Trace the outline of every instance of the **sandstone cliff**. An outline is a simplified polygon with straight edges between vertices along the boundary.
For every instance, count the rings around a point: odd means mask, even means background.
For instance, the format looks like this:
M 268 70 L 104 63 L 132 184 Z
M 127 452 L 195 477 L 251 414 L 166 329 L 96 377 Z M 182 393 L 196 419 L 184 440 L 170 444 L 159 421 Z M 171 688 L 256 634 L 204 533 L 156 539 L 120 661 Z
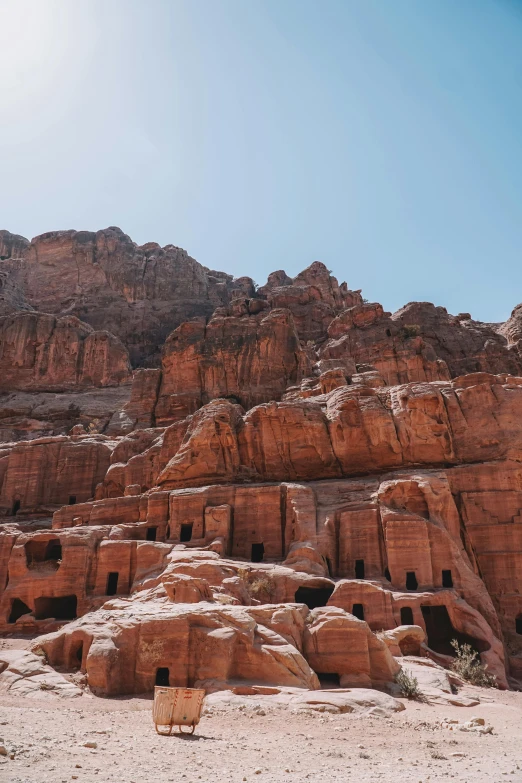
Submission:
M 160 669 L 173 685 L 201 685 L 208 690 L 255 683 L 315 689 L 326 676 L 342 686 L 392 688 L 402 657 L 413 654 L 450 666 L 453 639 L 472 644 L 501 687 L 522 684 L 522 334 L 520 305 L 504 324 L 485 324 L 428 303 L 410 303 L 392 315 L 338 281 L 317 261 L 292 279 L 280 269 L 257 291 L 251 280 L 209 271 L 177 247 L 135 244 L 117 228 L 96 232 L 52 232 L 30 241 L 0 232 L 0 513 L 0 630 L 26 630 L 42 634 L 35 642 L 52 665 L 85 671 L 90 687 L 107 695 L 151 690 Z M 137 368 L 131 377 L 129 355 Z
M 96 330 L 106 330 L 120 338 L 127 347 L 134 365 L 157 361 L 161 346 L 169 332 L 185 319 L 198 315 L 210 316 L 215 307 L 228 301 L 235 289 L 231 276 L 204 268 L 183 250 L 172 245 L 162 248 L 154 242 L 139 247 L 118 228 L 112 227 L 98 232 L 78 231 L 61 231 L 44 234 L 29 241 L 5 233 L 1 239 L 2 257 L 7 280 L 15 281 L 26 305 L 35 310 L 56 315 L 74 315 L 91 325 Z M 19 309 L 12 296 L 11 311 Z M 240 284 L 237 290 L 242 293 L 244 287 Z

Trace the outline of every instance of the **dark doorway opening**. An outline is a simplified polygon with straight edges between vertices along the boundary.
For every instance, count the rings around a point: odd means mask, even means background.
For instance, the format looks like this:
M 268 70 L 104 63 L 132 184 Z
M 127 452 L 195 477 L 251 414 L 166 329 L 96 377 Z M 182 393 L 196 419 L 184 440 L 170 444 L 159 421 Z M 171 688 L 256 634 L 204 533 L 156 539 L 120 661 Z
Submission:
M 253 543 L 251 547 L 251 562 L 259 562 L 263 561 L 264 555 L 264 543 Z
M 490 648 L 487 642 L 482 641 L 457 631 L 453 626 L 446 606 L 431 606 L 421 605 L 421 609 L 426 628 L 428 640 L 428 646 L 436 652 L 447 655 L 455 656 L 455 651 L 451 644 L 451 640 L 455 639 L 461 644 L 469 644 L 478 652 L 483 652 Z
M 321 687 L 325 689 L 329 689 L 333 688 L 340 687 L 340 678 L 339 674 L 333 673 L 327 673 L 317 672 Z
M 388 568 L 387 567 L 384 571 L 384 575 L 386 580 L 391 583 L 391 576 L 390 572 Z
M 362 559 L 357 559 L 355 562 L 355 578 L 358 579 L 364 579 L 365 577 L 365 567 L 364 560 Z
M 47 540 L 34 540 L 30 541 L 25 545 L 26 561 L 29 566 L 36 563 L 52 562 L 57 563 L 62 560 L 62 548 L 60 539 L 56 538 Z
M 413 625 L 414 623 L 413 612 L 411 607 L 402 607 L 400 611 L 401 625 Z
M 79 645 L 76 650 L 75 657 L 78 667 L 81 667 L 83 656 L 83 640 Z
M 11 512 L 13 516 L 16 515 L 19 510 L 21 506 L 21 501 L 19 500 L 15 500 L 12 507 L 12 512 Z
M 147 528 L 146 536 L 146 540 L 149 541 L 156 541 L 157 533 L 157 527 L 151 527 Z
M 417 590 L 418 583 L 415 572 L 407 572 L 406 577 L 406 589 L 413 591 Z
M 224 399 L 226 399 L 235 404 L 241 405 L 241 401 L 240 400 L 236 395 L 232 394 L 227 394 L 229 395 L 224 395 Z
M 72 505 L 76 504 L 76 497 L 75 495 L 71 495 L 69 496 L 68 505 Z
M 71 620 L 76 618 L 77 614 L 77 599 L 76 594 L 62 597 L 40 597 L 35 600 L 35 617 L 37 620 L 53 618 L 59 620 Z
M 170 681 L 170 675 L 168 667 L 159 667 L 156 672 L 155 684 L 158 686 L 169 687 Z
M 180 531 L 180 542 L 189 542 L 192 538 L 193 524 L 182 524 Z
M 44 560 L 57 561 L 62 560 L 62 546 L 60 540 L 53 540 L 48 542 L 45 552 Z
M 116 595 L 117 591 L 119 574 L 118 572 L 110 572 L 107 578 L 106 595 L 110 596 L 112 595 Z
M 353 605 L 352 610 L 352 614 L 357 618 L 361 620 L 365 620 L 364 613 L 364 608 L 363 604 L 359 603 L 357 603 Z
M 451 588 L 453 587 L 453 583 L 452 574 L 451 570 L 442 570 L 442 586 L 446 588 Z
M 30 614 L 31 610 L 21 599 L 15 598 L 12 603 L 10 616 L 7 622 L 12 623 L 16 622 L 19 618 L 26 614 Z
M 311 609 L 318 607 L 325 606 L 332 594 L 334 589 L 333 587 L 315 588 L 299 587 L 295 594 L 295 601 L 298 603 L 304 603 Z
M 522 635 L 522 614 L 519 614 L 515 621 L 515 626 L 516 632 L 517 634 Z

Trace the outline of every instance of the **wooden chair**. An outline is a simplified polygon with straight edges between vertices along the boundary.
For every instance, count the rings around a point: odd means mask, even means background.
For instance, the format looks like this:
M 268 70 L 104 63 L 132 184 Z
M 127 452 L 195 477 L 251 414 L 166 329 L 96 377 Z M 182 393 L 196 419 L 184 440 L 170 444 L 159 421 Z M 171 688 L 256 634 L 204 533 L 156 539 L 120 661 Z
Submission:
M 200 689 L 154 686 L 153 719 L 157 733 L 166 736 L 171 736 L 173 727 L 178 726 L 181 733 L 193 734 L 196 726 L 200 720 L 205 691 Z M 160 731 L 159 727 L 168 727 L 168 732 Z M 184 731 L 182 726 L 189 726 L 191 731 Z

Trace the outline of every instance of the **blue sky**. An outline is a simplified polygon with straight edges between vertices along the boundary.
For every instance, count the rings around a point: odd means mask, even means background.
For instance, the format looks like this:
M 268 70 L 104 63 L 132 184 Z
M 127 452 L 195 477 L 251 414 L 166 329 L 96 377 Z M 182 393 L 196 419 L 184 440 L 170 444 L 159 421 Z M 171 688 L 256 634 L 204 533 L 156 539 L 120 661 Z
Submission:
M 136 241 L 179 244 L 203 264 L 237 275 L 249 274 L 261 285 L 270 271 L 283 268 L 292 276 L 314 260 L 323 260 L 336 276 L 391 311 L 412 300 L 429 300 L 483 320 L 504 320 L 522 297 L 522 0 L 0 0 L 0 227 L 31 237 L 52 229 L 97 229 L 117 224 Z

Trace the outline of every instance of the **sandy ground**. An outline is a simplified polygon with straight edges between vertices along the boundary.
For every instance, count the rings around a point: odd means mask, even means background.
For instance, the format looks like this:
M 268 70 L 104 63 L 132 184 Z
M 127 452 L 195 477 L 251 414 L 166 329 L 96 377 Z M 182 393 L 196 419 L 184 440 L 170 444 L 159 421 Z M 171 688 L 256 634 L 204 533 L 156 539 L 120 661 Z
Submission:
M 131 783 L 176 783 L 260 781 L 299 783 L 304 781 L 413 782 L 452 780 L 477 783 L 507 780 L 522 783 L 522 694 L 472 688 L 470 692 L 480 695 L 480 705 L 469 708 L 427 704 L 405 701 L 406 710 L 387 718 L 349 714 L 291 713 L 285 706 L 254 710 L 249 703 L 241 708 L 212 709 L 212 714 L 203 716 L 194 736 L 157 736 L 151 718 L 151 698 L 102 699 L 91 696 L 63 700 L 44 693 L 40 699 L 0 696 L 0 747 L 6 747 L 7 755 L 0 755 L 0 780 L 12 783 L 32 783 L 69 781 Z M 448 717 L 465 723 L 473 716 L 483 717 L 494 729 L 493 734 L 466 733 L 440 725 Z

